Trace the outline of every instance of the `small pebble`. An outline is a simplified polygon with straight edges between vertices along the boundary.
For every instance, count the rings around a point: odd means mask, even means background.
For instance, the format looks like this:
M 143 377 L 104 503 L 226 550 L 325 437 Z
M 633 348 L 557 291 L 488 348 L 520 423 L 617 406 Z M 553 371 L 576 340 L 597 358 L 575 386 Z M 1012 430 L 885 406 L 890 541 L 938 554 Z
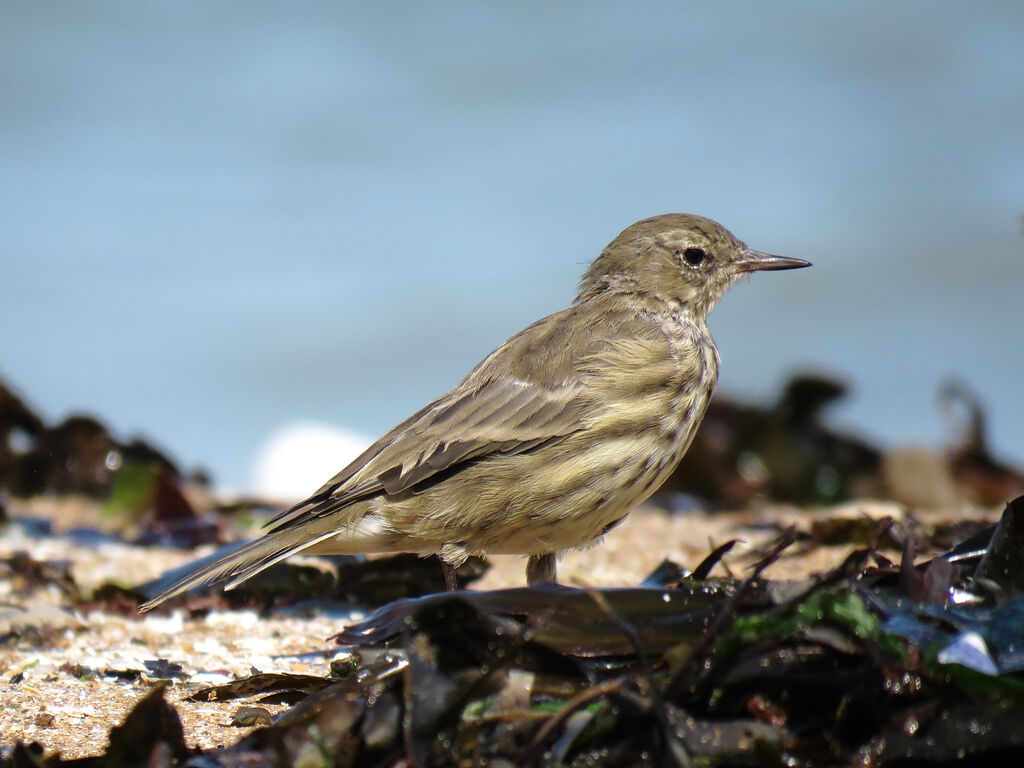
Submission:
M 260 725 L 272 725 L 272 714 L 266 709 L 261 707 L 241 706 L 236 711 L 230 724 L 231 726 L 242 727 L 246 727 Z

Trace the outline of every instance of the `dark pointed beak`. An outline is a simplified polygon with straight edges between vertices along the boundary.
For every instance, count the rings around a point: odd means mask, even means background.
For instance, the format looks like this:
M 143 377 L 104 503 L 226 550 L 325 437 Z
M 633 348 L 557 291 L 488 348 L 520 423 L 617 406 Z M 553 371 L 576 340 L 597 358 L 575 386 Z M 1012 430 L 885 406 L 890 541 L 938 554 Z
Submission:
M 737 271 L 742 273 L 766 270 L 780 270 L 801 268 L 812 266 L 811 262 L 800 259 L 768 254 L 749 249 L 744 249 L 739 260 L 735 264 Z

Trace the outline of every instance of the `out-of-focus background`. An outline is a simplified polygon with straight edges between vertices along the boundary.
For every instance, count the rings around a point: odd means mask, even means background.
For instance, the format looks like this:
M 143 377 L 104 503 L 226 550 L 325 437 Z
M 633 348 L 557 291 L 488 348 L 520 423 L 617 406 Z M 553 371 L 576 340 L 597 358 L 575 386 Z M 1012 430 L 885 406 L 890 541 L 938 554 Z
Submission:
M 330 424 L 372 438 L 456 382 L 481 357 L 521 326 L 570 302 L 580 271 L 617 232 L 638 218 L 670 211 L 696 212 L 718 219 L 755 248 L 813 260 L 813 270 L 758 276 L 733 290 L 711 318 L 723 360 L 721 391 L 750 400 L 772 399 L 793 370 L 823 370 L 848 381 L 854 390 L 833 420 L 884 444 L 943 441 L 948 431 L 936 398 L 940 382 L 953 374 L 974 388 L 987 406 L 994 450 L 1019 461 L 1024 455 L 1019 309 L 1024 277 L 1024 5 L 905 3 L 552 4 L 195 2 L 90 4 L 18 0 L 0 10 L 0 376 L 48 418 L 93 411 L 123 435 L 144 434 L 187 465 L 204 465 L 220 485 L 243 489 L 253 481 L 258 453 L 272 434 L 300 420 Z

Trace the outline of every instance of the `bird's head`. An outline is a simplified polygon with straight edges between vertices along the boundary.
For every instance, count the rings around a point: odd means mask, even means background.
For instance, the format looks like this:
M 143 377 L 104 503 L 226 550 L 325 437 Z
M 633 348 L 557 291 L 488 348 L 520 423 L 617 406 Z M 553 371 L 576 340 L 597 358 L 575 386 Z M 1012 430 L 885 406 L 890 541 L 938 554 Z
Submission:
M 577 302 L 608 292 L 642 294 L 655 299 L 684 305 L 698 316 L 704 317 L 729 287 L 743 275 L 754 271 L 801 268 L 811 265 L 807 261 L 762 253 L 748 248 L 721 225 L 707 218 L 689 214 L 666 214 L 637 222 L 620 233 L 591 265 L 582 278 Z

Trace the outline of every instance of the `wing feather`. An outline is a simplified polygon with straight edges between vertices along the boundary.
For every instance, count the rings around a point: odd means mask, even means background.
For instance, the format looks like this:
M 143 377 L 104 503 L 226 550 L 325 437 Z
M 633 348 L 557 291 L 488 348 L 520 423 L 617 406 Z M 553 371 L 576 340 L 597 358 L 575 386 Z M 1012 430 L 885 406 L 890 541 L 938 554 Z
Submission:
M 361 499 L 381 493 L 392 495 L 415 491 L 442 473 L 449 473 L 489 455 L 522 453 L 561 440 L 585 427 L 588 408 L 594 401 L 593 375 L 617 366 L 604 358 L 618 350 L 616 344 L 641 343 L 642 361 L 665 359 L 668 354 L 665 336 L 631 312 L 614 312 L 584 320 L 567 316 L 582 310 L 577 305 L 544 318 L 517 334 L 489 355 L 455 387 L 392 429 L 308 498 L 269 522 L 277 531 L 337 512 Z
M 269 521 L 276 531 L 344 508 L 356 501 L 382 492 L 391 495 L 413 490 L 436 475 L 491 454 L 515 454 L 567 436 L 582 428 L 581 413 L 589 393 L 572 363 L 577 356 L 564 344 L 543 343 L 565 326 L 556 319 L 568 309 L 537 322 L 494 351 L 458 385 L 395 427 L 304 501 Z M 523 356 L 534 353 L 533 365 L 523 365 Z

